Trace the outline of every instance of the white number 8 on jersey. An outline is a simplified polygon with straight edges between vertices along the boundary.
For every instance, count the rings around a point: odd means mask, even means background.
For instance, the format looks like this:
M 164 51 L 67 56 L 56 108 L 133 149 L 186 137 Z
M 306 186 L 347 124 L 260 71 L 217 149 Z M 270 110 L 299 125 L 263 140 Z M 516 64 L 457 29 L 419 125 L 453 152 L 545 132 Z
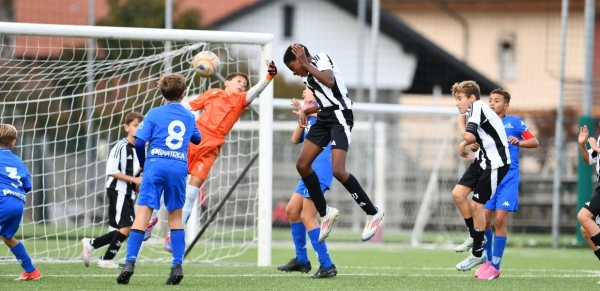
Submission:
M 182 121 L 178 120 L 175 120 L 170 123 L 168 127 L 168 131 L 169 135 L 166 140 L 166 146 L 173 150 L 176 150 L 182 147 L 183 142 L 186 129 L 185 125 Z M 178 132 L 174 129 L 179 128 Z

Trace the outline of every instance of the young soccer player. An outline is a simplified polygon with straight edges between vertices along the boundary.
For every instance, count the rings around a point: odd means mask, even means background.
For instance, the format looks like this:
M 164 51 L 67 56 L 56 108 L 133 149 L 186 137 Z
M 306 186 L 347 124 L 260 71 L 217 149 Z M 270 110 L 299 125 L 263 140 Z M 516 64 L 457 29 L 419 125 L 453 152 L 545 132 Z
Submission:
M 102 268 L 114 269 L 120 267 L 113 259 L 128 236 L 135 217 L 134 203 L 135 197 L 135 187 L 141 183 L 140 170 L 139 162 L 134 147 L 136 139 L 135 136 L 137 130 L 144 117 L 141 113 L 135 112 L 131 112 L 125 116 L 125 120 L 124 129 L 127 133 L 127 137 L 119 140 L 111 150 L 107 161 L 106 172 L 108 179 L 106 185 L 106 189 L 109 202 L 109 232 L 96 238 L 86 238 L 82 239 L 82 255 L 85 266 L 89 268 L 90 257 L 94 249 L 109 245 L 103 257 L 99 257 L 98 266 Z
M 583 236 L 590 247 L 593 251 L 596 257 L 600 260 L 600 188 L 600 184 L 595 190 L 594 194 L 588 202 L 586 202 L 578 214 L 577 218 L 581 225 L 581 231 Z M 578 139 L 580 153 L 584 162 L 590 165 L 596 164 L 596 171 L 597 181 L 600 182 L 600 160 L 599 156 L 600 152 L 600 136 L 597 141 L 594 137 L 589 137 L 589 131 L 586 125 L 580 128 L 580 133 Z M 590 144 L 590 149 L 586 149 L 586 142 Z
M 225 141 L 225 138 L 244 111 L 251 103 L 270 83 L 277 74 L 277 68 L 273 62 L 269 62 L 267 77 L 246 92 L 246 88 L 249 82 L 246 75 L 238 72 L 229 74 L 226 78 L 225 89 L 215 88 L 209 89 L 195 99 L 189 102 L 183 102 L 182 105 L 189 110 L 195 111 L 205 109 L 195 122 L 203 138 L 199 145 L 190 145 L 188 155 L 188 172 L 191 176 L 186 188 L 186 198 L 183 210 L 183 223 L 186 224 L 190 216 L 201 188 Z M 150 237 L 150 233 L 156 222 L 156 212 L 154 217 L 147 227 L 146 238 Z M 171 252 L 169 236 L 165 237 L 165 250 Z
M 20 158 L 10 151 L 16 146 L 17 131 L 14 126 L 0 123 L 0 170 L 0 189 L 3 195 L 0 195 L 0 236 L 19 262 L 24 270 L 23 274 L 14 280 L 17 281 L 24 281 L 39 280 L 42 276 L 39 270 L 35 268 L 23 244 L 13 237 L 18 229 L 22 218 L 27 193 L 31 191 L 32 185 L 30 178 L 30 172 Z
M 134 273 L 135 264 L 144 236 L 145 228 L 152 214 L 152 210 L 160 207 L 161 195 L 164 195 L 164 202 L 168 212 L 168 222 L 171 233 L 173 262 L 170 274 L 166 282 L 167 285 L 178 285 L 183 277 L 182 264 L 185 246 L 185 236 L 182 223 L 182 209 L 185 198 L 185 189 L 187 173 L 187 153 L 189 142 L 196 144 L 200 143 L 201 136 L 196 127 L 194 117 L 189 111 L 180 104 L 185 94 L 186 86 L 184 77 L 177 74 L 170 74 L 162 77 L 159 81 L 158 87 L 166 101 L 165 105 L 149 110 L 146 117 L 137 130 L 135 148 L 140 165 L 144 172 L 139 194 L 137 214 L 131 229 L 124 266 L 116 282 L 120 284 L 127 284 Z M 146 142 L 148 142 L 148 159 L 146 159 Z
M 296 167 L 321 218 L 319 242 L 323 242 L 330 232 L 335 221 L 339 215 L 339 211 L 332 207 L 328 207 L 321 188 L 318 174 L 313 170 L 311 166 L 316 158 L 331 141 L 331 160 L 334 177 L 341 182 L 356 202 L 367 215 L 365 226 L 361 236 L 361 241 L 367 241 L 374 236 L 384 213 L 373 204 L 355 177 L 346 171 L 345 164 L 347 152 L 351 141 L 351 131 L 353 124 L 352 102 L 348 97 L 347 89 L 340 71 L 334 60 L 324 53 L 316 54 L 313 58 L 305 46 L 298 44 L 291 44 L 284 53 L 283 60 L 287 67 L 296 75 L 303 77 L 304 82 L 313 93 L 320 107 L 312 107 L 299 112 L 299 121 L 302 126 L 306 124 L 308 115 L 317 113 L 318 118 L 307 135 L 296 163 Z
M 483 249 L 484 241 L 484 232 L 486 223 L 484 215 L 484 205 L 495 193 L 498 186 L 508 172 L 510 159 L 506 134 L 502 121 L 494 111 L 484 102 L 480 100 L 480 88 L 474 81 L 464 81 L 460 83 L 455 83 L 452 88 L 452 93 L 455 98 L 460 114 L 457 118 L 458 125 L 464 139 L 459 146 L 459 155 L 465 158 L 468 154 L 466 147 L 475 143 L 481 145 L 478 156 L 464 173 L 452 192 L 452 196 L 468 227 L 472 241 L 472 253 L 467 258 L 456 265 L 456 269 L 466 271 L 487 261 L 487 256 Z M 474 194 L 470 206 L 467 197 L 472 190 Z
M 307 255 L 306 242 L 306 235 L 307 231 L 313 248 L 317 254 L 320 265 L 318 271 L 310 278 L 327 278 L 337 276 L 337 270 L 335 266 L 332 262 L 325 242 L 321 243 L 318 242 L 320 230 L 317 218 L 317 211 L 307 192 L 303 181 L 300 179 L 295 191 L 286 207 L 287 216 L 290 223 L 291 231 L 296 253 L 296 257 L 290 260 L 287 264 L 278 266 L 278 270 L 290 272 L 297 271 L 308 273 L 311 269 L 311 265 Z M 330 188 L 333 177 L 331 162 L 331 146 L 329 143 L 313 162 L 312 167 L 319 177 L 321 190 L 324 194 Z M 305 139 L 307 133 L 316 122 L 316 117 L 312 115 L 308 117 L 307 124 L 304 128 L 299 124 L 293 133 L 291 140 L 294 144 L 302 143 Z M 292 101 L 292 105 L 298 109 L 293 112 L 299 112 L 311 107 L 318 106 L 313 94 L 307 87 L 303 92 L 302 96 L 305 102 L 304 106 L 294 99 Z
M 508 216 L 510 212 L 514 212 L 518 210 L 518 190 L 520 181 L 519 166 L 519 154 L 520 148 L 537 148 L 539 145 L 539 141 L 520 118 L 516 116 L 507 116 L 506 112 L 509 108 L 511 97 L 507 91 L 500 89 L 496 89 L 491 92 L 489 99 L 489 106 L 502 120 L 508 140 L 511 160 L 508 172 L 498 187 L 495 194 L 486 203 L 484 209 L 484 213 L 486 220 L 486 228 L 485 233 L 486 241 L 484 249 L 488 257 L 487 261 L 479 267 L 475 273 L 475 277 L 482 280 L 492 280 L 498 278 L 500 274 L 500 266 L 507 239 L 507 226 Z M 495 217 L 494 221 L 495 235 L 493 238 L 493 249 L 492 242 L 491 217 L 495 210 Z M 478 144 L 472 144 L 471 149 L 475 151 L 479 149 Z

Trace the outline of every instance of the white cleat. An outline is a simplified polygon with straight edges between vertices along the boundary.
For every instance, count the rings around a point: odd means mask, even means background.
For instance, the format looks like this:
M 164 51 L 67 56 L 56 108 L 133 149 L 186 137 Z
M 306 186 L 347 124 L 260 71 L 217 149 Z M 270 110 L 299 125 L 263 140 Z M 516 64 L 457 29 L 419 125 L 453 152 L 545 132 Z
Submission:
M 464 242 L 456 247 L 455 246 L 455 251 L 458 252 L 462 252 L 469 251 L 473 246 L 473 238 L 469 237 L 465 239 Z M 483 242 L 484 246 L 487 242 L 487 237 L 484 236 Z
M 339 210 L 335 208 L 331 207 L 328 207 L 328 211 L 326 215 L 322 217 L 321 218 L 320 232 L 318 242 L 321 243 L 326 239 L 331 231 L 332 228 L 334 223 L 337 219 L 339 215 Z
M 83 238 L 81 241 L 82 245 L 82 256 L 84 263 L 85 267 L 89 267 L 90 262 L 90 258 L 92 253 L 94 249 L 92 245 L 91 244 L 91 239 L 87 238 Z
M 112 260 L 106 260 L 100 259 L 98 262 L 98 267 L 105 269 L 117 269 L 119 268 L 119 264 L 116 263 Z
M 481 257 L 476 257 L 472 254 L 470 254 L 467 258 L 456 265 L 456 269 L 460 271 L 467 271 L 478 265 L 485 263 L 487 260 L 487 256 L 485 252 L 483 252 Z
M 367 241 L 371 239 L 376 233 L 379 225 L 383 218 L 384 214 L 383 210 L 379 209 L 377 209 L 377 213 L 374 215 L 367 215 L 366 223 L 361 236 L 361 240 L 363 241 Z

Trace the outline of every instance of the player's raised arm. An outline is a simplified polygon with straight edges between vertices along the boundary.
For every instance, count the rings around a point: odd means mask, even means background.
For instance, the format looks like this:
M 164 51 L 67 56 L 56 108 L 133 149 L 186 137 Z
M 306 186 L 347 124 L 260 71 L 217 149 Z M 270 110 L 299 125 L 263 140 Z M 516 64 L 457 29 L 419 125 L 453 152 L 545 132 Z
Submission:
M 268 73 L 265 78 L 255 85 L 256 86 L 251 87 L 247 93 L 246 98 L 246 103 L 248 104 L 252 102 L 269 84 L 274 78 L 277 74 L 277 68 L 274 62 L 272 60 L 268 65 Z

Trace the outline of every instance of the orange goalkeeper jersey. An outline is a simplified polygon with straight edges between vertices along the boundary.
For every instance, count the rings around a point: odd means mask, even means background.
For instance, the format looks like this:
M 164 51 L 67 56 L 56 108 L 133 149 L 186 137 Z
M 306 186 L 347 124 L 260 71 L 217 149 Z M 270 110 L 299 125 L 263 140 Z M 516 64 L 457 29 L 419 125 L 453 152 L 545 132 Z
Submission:
M 214 88 L 206 91 L 200 95 L 194 100 L 189 103 L 190 107 L 195 111 L 203 109 L 205 110 L 196 121 L 196 123 L 201 132 L 204 132 L 221 137 L 225 137 L 237 121 L 245 108 L 249 105 L 246 101 L 247 92 L 227 94 L 225 91 L 219 88 Z

